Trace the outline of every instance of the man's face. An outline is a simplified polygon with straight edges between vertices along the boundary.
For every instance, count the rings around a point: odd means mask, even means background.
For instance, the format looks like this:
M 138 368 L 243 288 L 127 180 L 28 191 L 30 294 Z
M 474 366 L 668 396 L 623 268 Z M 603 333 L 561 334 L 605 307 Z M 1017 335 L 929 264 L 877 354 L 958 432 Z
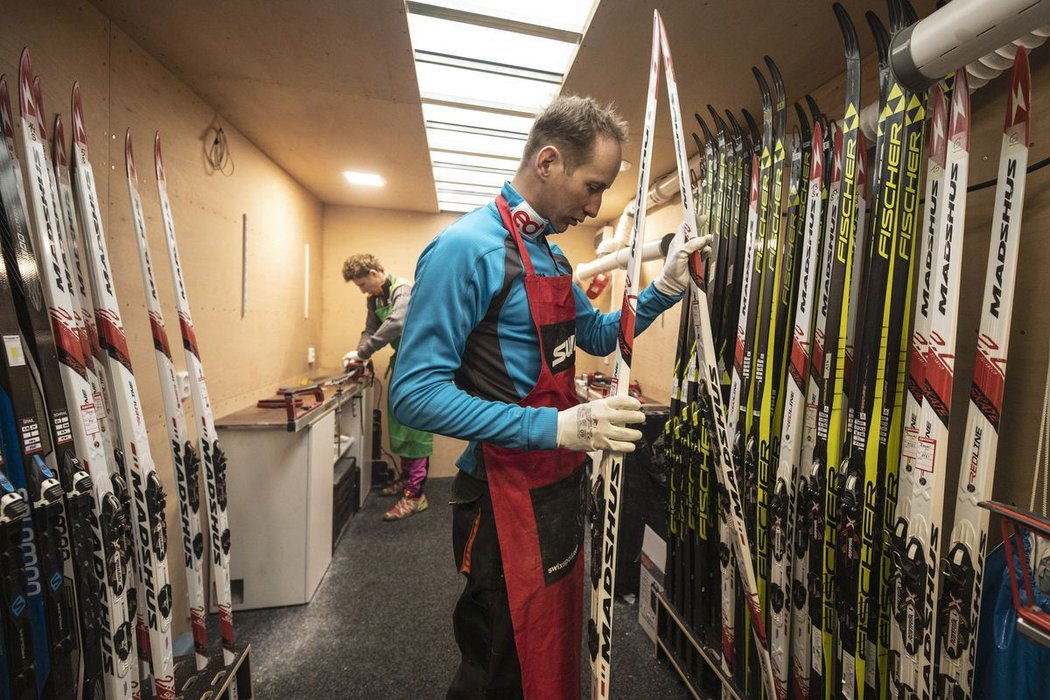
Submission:
M 621 160 L 621 148 L 619 142 L 612 138 L 599 136 L 594 146 L 591 161 L 577 164 L 570 174 L 566 172 L 564 159 L 560 155 L 552 165 L 550 172 L 543 185 L 546 211 L 541 211 L 556 232 L 561 233 L 571 226 L 581 223 L 587 218 L 597 216 L 604 192 L 610 187 L 618 174 Z
M 386 279 L 385 273 L 374 270 L 370 270 L 368 274 L 364 276 L 355 278 L 351 281 L 359 288 L 361 292 L 370 296 L 377 296 L 381 294 L 383 285 Z

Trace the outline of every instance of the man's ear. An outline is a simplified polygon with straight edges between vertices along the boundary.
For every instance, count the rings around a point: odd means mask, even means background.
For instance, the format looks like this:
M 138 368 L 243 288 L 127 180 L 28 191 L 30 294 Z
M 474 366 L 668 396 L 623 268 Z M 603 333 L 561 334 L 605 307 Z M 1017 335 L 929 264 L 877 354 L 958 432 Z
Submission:
M 543 179 L 550 177 L 556 165 L 560 164 L 562 160 L 559 150 L 554 145 L 548 145 L 541 148 L 537 153 L 535 157 L 534 162 L 538 175 Z

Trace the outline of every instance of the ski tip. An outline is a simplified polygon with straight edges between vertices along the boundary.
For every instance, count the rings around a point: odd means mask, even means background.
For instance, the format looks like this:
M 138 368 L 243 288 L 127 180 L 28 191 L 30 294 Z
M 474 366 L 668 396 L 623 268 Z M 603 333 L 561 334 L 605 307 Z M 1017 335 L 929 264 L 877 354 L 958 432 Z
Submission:
M 812 136 L 811 121 L 807 116 L 805 111 L 799 102 L 794 103 L 795 110 L 801 137 L 801 142 L 805 148 L 811 143 Z
M 33 78 L 32 90 L 33 88 L 33 98 L 36 108 L 37 124 L 41 139 L 46 143 L 48 138 L 44 120 L 44 109 L 42 87 L 41 81 L 39 75 Z
M 840 2 L 835 2 L 832 7 L 838 21 L 843 38 L 846 58 L 859 60 L 860 56 L 859 41 L 853 22 L 844 6 Z
M 740 152 L 749 152 L 750 148 L 750 140 L 739 122 L 731 110 L 726 109 L 725 112 L 727 119 L 730 124 L 733 133 L 734 145 L 735 149 Z
M 800 128 L 804 125 L 808 128 L 810 120 L 808 118 L 804 109 L 799 102 L 795 101 L 793 105 Z
M 967 74 L 965 68 L 961 68 L 956 71 L 951 101 L 951 111 L 949 117 L 949 124 L 948 139 L 969 152 L 970 144 L 970 101 Z
M 804 98 L 810 111 L 813 121 L 820 121 L 824 116 L 818 104 L 811 94 L 806 94 Z
M 726 124 L 712 104 L 708 103 L 707 107 L 715 123 L 717 130 L 723 134 L 728 132 L 728 128 Z
M 874 11 L 868 10 L 865 14 L 865 18 L 872 33 L 875 43 L 880 67 L 886 66 L 888 59 L 890 38 L 885 26 L 879 17 Z
M 731 110 L 725 108 L 725 113 L 726 117 L 734 132 L 738 135 L 742 136 L 743 133 L 739 122 Z
M 35 124 L 37 118 L 32 91 L 32 72 L 31 61 L 28 47 L 25 47 L 22 52 L 19 67 L 19 89 L 18 93 L 20 112 L 21 116 L 31 120 L 31 123 Z
M 702 156 L 705 151 L 704 145 L 700 138 L 695 131 L 690 133 L 698 150 L 697 151 L 698 156 Z
M 1004 131 L 1008 130 L 1023 123 L 1023 137 L 1025 146 L 1029 143 L 1030 114 L 1031 106 L 1031 77 L 1027 50 L 1021 46 L 1017 51 L 1014 61 L 1011 77 L 1011 85 L 1007 111 L 1005 117 Z
M 944 92 L 941 84 L 936 84 L 931 91 L 929 103 L 930 123 L 929 158 L 943 168 L 946 162 L 947 126 L 947 117 Z
M 57 167 L 64 168 L 68 168 L 68 160 L 66 154 L 63 121 L 60 113 L 56 113 L 54 123 L 54 128 L 52 148 L 52 153 L 54 162 Z
M 918 21 L 918 15 L 912 3 L 908 0 L 897 0 L 901 14 L 902 23 L 899 30 L 895 28 L 894 32 L 904 29 Z
M 779 96 L 784 95 L 784 85 L 781 73 L 775 61 L 768 55 L 764 55 L 763 59 L 770 72 L 774 86 Z
M 752 144 L 757 144 L 759 137 L 759 131 L 757 123 L 751 113 L 746 108 L 742 108 L 741 112 L 746 122 L 751 135 Z
M 74 144 L 87 149 L 87 138 L 83 115 L 82 100 L 79 82 L 74 82 L 71 93 L 72 135 Z
M 772 107 L 771 95 L 768 84 L 763 74 L 758 67 L 753 66 L 752 70 L 762 96 L 763 110 L 764 114 L 767 110 L 771 111 Z
M 155 133 L 154 144 L 154 150 L 155 172 L 158 182 L 166 182 L 162 156 L 160 134 L 159 130 Z
M 5 138 L 10 139 L 14 139 L 14 129 L 10 106 L 9 88 L 5 74 L 0 74 L 0 128 L 2 128 Z
M 903 9 L 899 0 L 886 0 L 886 4 L 888 13 L 890 31 L 895 33 L 903 28 Z
M 713 137 L 711 132 L 706 123 L 699 113 L 694 113 L 694 116 L 704 134 L 704 138 L 705 142 L 711 142 Z
M 137 182 L 137 175 L 134 163 L 133 149 L 132 145 L 131 130 L 129 127 L 126 131 L 125 140 L 125 154 L 126 172 L 128 179 L 134 182 Z

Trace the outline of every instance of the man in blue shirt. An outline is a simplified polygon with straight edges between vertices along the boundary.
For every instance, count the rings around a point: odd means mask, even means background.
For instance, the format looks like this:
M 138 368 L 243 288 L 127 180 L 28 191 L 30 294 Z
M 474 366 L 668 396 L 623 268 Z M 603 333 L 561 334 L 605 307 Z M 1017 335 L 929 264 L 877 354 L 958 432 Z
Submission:
M 448 693 L 448 698 L 578 697 L 582 616 L 582 547 L 585 512 L 584 452 L 598 450 L 632 451 L 641 433 L 627 425 L 644 421 L 635 398 L 614 396 L 578 405 L 573 382 L 576 345 L 592 355 L 607 355 L 615 348 L 621 312 L 599 314 L 579 287 L 571 283 L 571 265 L 549 237 L 598 214 L 603 195 L 618 174 L 628 126 L 612 111 L 583 96 L 557 98 L 533 123 L 517 172 L 494 202 L 459 218 L 427 246 L 420 258 L 391 393 L 391 409 L 404 425 L 470 441 L 457 463 L 460 470 L 453 487 L 453 542 L 457 565 L 468 581 L 454 613 L 454 629 L 463 658 Z M 638 295 L 635 333 L 642 333 L 659 314 L 679 301 L 689 281 L 688 257 L 709 240 L 702 235 L 685 244 L 680 231 L 658 278 Z

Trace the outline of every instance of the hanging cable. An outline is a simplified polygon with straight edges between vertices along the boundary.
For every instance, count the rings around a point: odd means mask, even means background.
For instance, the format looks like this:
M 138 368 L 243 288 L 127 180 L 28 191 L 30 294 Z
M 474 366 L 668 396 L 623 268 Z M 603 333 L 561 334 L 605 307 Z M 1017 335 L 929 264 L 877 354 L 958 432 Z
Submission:
M 207 129 L 204 136 L 204 156 L 213 173 L 217 171 L 229 176 L 234 173 L 234 165 L 227 138 L 223 129 L 217 122 Z

